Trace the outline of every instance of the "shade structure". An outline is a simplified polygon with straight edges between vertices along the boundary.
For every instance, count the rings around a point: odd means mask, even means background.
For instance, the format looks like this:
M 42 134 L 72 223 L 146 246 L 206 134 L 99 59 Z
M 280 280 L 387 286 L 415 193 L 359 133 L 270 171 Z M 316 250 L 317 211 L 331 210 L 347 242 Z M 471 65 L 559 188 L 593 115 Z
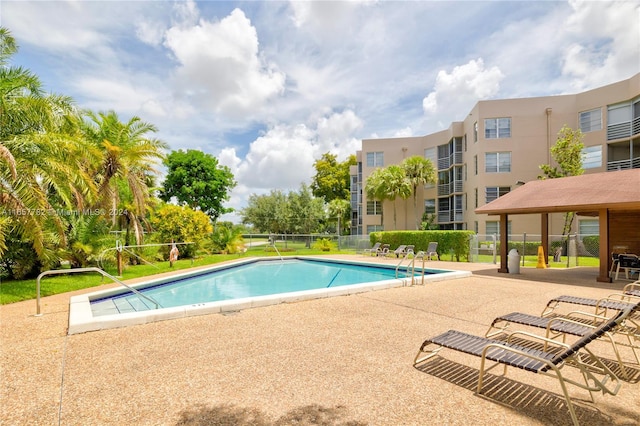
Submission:
M 633 249 L 640 249 L 640 168 L 622 171 L 595 173 L 562 178 L 530 181 L 493 201 L 474 210 L 479 214 L 499 215 L 501 224 L 501 263 L 500 272 L 508 272 L 507 261 L 507 225 L 508 215 L 519 214 L 542 214 L 541 231 L 546 259 L 548 246 L 548 213 L 576 212 L 583 215 L 591 215 L 599 217 L 600 229 L 600 264 L 599 281 L 610 281 L 609 270 L 611 247 L 615 242 L 615 236 L 623 232 L 635 245 Z M 616 222 L 617 226 L 627 228 L 611 230 L 611 216 L 625 218 Z

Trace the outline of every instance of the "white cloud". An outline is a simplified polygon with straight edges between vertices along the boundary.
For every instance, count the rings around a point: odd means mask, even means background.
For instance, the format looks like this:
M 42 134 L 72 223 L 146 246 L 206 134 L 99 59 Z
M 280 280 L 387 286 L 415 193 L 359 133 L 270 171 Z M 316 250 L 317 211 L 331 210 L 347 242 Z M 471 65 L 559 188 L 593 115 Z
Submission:
M 234 9 L 230 15 L 217 22 L 210 22 L 201 18 L 198 24 L 191 26 L 177 25 L 167 30 L 165 38 L 165 46 L 170 49 L 180 65 L 176 72 L 177 84 L 183 96 L 220 114 L 234 118 L 245 117 L 260 109 L 267 100 L 281 93 L 284 89 L 285 76 L 272 64 L 266 62 L 260 54 L 257 32 L 242 10 Z
M 138 21 L 135 26 L 136 28 L 136 35 L 141 41 L 152 46 L 160 46 L 164 39 L 164 35 L 166 28 L 164 24 L 158 21 L 144 20 Z
M 583 90 L 630 77 L 640 69 L 640 5 L 636 2 L 605 2 L 569 1 L 573 11 L 566 21 L 567 37 L 573 40 L 564 50 L 562 73 L 572 78 L 574 90 Z
M 468 112 L 478 100 L 487 99 L 499 92 L 500 82 L 505 76 L 497 66 L 486 69 L 482 57 L 462 65 L 454 67 L 450 73 L 445 70 L 439 70 L 434 88 L 423 100 L 423 109 L 429 120 L 436 120 L 443 124 L 452 122 L 459 118 L 461 114 Z

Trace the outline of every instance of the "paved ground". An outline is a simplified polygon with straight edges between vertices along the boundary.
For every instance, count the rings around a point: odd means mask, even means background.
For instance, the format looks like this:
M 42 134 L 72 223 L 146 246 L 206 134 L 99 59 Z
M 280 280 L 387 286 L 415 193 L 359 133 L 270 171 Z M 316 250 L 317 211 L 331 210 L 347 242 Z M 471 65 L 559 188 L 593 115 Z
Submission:
M 35 300 L 0 307 L 1 358 L 0 363 L 0 425 L 177 425 L 262 425 L 285 424 L 366 425 L 413 425 L 436 424 L 461 425 L 570 425 L 570 418 L 556 381 L 510 368 L 505 378 L 494 369 L 487 384 L 487 397 L 474 394 L 479 359 L 447 350 L 419 370 L 411 364 L 423 340 L 452 328 L 482 335 L 495 315 L 516 311 L 539 314 L 549 298 L 562 294 L 602 297 L 622 288 L 623 283 L 605 284 L 596 282 L 595 268 L 556 270 L 521 269 L 522 275 L 497 274 L 495 265 L 432 262 L 439 267 L 474 270 L 472 278 L 252 309 L 226 315 L 218 314 L 159 322 L 138 326 L 67 336 L 69 293 L 42 299 L 43 317 L 35 317 Z M 624 382 L 617 396 L 596 395 L 596 403 L 577 402 L 577 413 L 583 425 L 640 425 L 640 369 L 631 367 L 632 379 Z M 596 348 L 605 358 L 611 355 L 605 345 L 596 342 Z M 589 396 L 583 390 L 570 390 L 580 401 Z

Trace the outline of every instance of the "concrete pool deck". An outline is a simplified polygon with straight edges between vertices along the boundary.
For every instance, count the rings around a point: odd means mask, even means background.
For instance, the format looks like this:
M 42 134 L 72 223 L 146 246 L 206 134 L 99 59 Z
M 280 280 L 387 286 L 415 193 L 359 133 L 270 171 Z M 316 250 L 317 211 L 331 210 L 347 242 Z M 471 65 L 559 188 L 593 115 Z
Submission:
M 433 267 L 473 271 L 471 277 L 407 287 L 261 307 L 237 312 L 197 316 L 68 336 L 69 296 L 93 292 L 96 288 L 42 298 L 42 317 L 35 317 L 35 300 L 0 306 L 0 425 L 121 425 L 125 424 L 148 425 L 205 424 L 244 425 L 281 424 L 316 424 L 319 418 L 332 425 L 407 425 L 438 424 L 461 425 L 563 425 L 571 423 L 557 381 L 510 368 L 506 377 L 493 370 L 486 399 L 473 393 L 480 359 L 444 349 L 436 360 L 417 370 L 411 363 L 422 341 L 451 328 L 482 335 L 494 317 L 514 311 L 539 314 L 549 298 L 563 294 L 602 297 L 621 289 L 624 283 L 596 283 L 597 268 L 550 270 L 523 268 L 520 275 L 497 274 L 497 265 L 433 262 Z M 640 369 L 630 364 L 631 379 L 624 382 L 617 396 L 596 395 L 596 403 L 581 403 L 589 395 L 572 387 L 578 417 L 583 425 L 631 425 L 640 424 Z M 609 359 L 608 346 L 594 341 L 595 349 Z M 623 357 L 631 360 L 629 352 L 623 349 Z M 396 263 L 390 259 L 379 262 Z

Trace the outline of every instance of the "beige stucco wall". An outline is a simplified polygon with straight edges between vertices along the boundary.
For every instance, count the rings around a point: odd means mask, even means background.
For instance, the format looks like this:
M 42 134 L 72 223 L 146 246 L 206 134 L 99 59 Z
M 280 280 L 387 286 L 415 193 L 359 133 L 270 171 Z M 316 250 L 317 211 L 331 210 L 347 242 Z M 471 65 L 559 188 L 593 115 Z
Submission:
M 536 179 L 542 174 L 539 166 L 550 161 L 549 148 L 554 145 L 559 130 L 565 125 L 574 129 L 579 128 L 579 113 L 596 108 L 602 108 L 602 129 L 584 134 L 585 147 L 602 145 L 602 167 L 587 169 L 587 173 L 606 171 L 607 155 L 607 105 L 628 101 L 640 96 L 640 73 L 630 79 L 578 94 L 531 98 L 479 101 L 461 122 L 453 122 L 448 129 L 428 135 L 415 137 L 367 139 L 362 141 L 362 151 L 358 153 L 362 166 L 362 229 L 365 234 L 368 225 L 380 225 L 380 215 L 367 215 L 364 188 L 367 176 L 375 169 L 366 165 L 366 152 L 384 152 L 384 166 L 400 163 L 405 158 L 415 155 L 423 156 L 426 149 L 446 144 L 454 137 L 466 138 L 463 148 L 462 156 L 466 171 L 463 181 L 463 212 L 465 229 L 474 230 L 477 221 L 479 234 L 485 233 L 486 221 L 498 221 L 497 217 L 475 214 L 474 209 L 485 204 L 485 187 L 490 186 L 508 186 L 513 188 L 519 180 L 525 182 Z M 384 203 L 384 228 L 388 230 L 397 229 L 415 229 L 412 198 L 406 200 L 388 201 Z M 484 119 L 511 117 L 511 137 L 498 139 L 484 139 Z M 485 173 L 485 154 L 489 152 L 511 152 L 511 171 L 504 173 Z M 512 233 L 538 233 L 540 229 L 540 215 L 510 216 Z M 419 188 L 417 195 L 418 215 L 422 214 L 425 199 L 437 199 L 437 188 Z M 550 217 L 550 234 L 561 234 L 563 225 L 563 215 L 557 214 Z M 473 128 L 478 122 L 478 140 L 474 143 Z M 475 175 L 474 160 L 477 155 L 478 173 Z M 476 187 L 478 191 L 478 206 L 474 205 Z M 396 223 L 394 227 L 393 215 L 394 203 L 396 210 Z

